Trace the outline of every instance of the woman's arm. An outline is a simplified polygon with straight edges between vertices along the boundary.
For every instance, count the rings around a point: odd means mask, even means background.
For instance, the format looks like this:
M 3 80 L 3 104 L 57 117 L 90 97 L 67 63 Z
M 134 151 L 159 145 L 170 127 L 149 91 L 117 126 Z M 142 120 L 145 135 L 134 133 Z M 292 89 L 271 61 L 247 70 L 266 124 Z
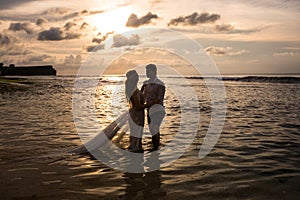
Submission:
M 155 104 L 159 104 L 160 103 L 160 99 L 156 99 L 150 102 L 147 102 L 144 104 L 146 108 L 148 108 Z
M 147 105 L 143 104 L 142 99 L 138 92 L 136 92 L 131 96 L 131 100 L 132 102 L 134 107 L 140 110 L 146 108 L 146 106 Z

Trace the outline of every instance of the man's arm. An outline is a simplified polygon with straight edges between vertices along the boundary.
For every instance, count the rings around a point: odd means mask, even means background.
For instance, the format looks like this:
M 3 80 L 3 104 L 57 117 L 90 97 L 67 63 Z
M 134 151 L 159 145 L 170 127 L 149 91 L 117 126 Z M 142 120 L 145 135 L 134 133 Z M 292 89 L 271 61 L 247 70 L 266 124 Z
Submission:
M 141 93 L 144 93 L 145 85 L 143 84 L 141 88 Z
M 163 85 L 158 85 L 157 96 L 157 97 L 159 100 L 161 105 L 163 105 L 164 98 L 165 94 L 165 86 Z

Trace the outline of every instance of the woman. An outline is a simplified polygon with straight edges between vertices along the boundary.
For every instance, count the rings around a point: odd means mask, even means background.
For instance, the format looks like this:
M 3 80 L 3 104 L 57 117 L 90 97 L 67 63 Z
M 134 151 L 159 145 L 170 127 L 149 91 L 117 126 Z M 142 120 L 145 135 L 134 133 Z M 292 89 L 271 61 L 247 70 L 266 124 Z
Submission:
M 135 70 L 131 70 L 126 73 L 126 75 L 127 79 L 125 83 L 125 94 L 130 106 L 129 110 L 130 118 L 129 116 L 130 138 L 130 144 L 128 148 L 130 151 L 137 152 L 141 152 L 143 151 L 142 146 L 142 137 L 144 125 L 144 109 L 146 105 L 143 100 L 142 94 L 138 88 L 137 89 L 137 84 L 139 80 L 139 76 Z

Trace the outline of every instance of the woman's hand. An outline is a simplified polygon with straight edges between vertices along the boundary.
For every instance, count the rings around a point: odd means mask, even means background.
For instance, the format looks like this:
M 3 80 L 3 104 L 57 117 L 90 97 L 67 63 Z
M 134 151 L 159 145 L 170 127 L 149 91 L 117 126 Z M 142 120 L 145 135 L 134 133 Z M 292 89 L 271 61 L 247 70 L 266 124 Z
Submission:
M 160 100 L 158 99 L 156 99 L 150 102 L 147 102 L 144 104 L 146 109 L 147 108 L 148 108 L 155 104 L 159 104 L 160 102 Z

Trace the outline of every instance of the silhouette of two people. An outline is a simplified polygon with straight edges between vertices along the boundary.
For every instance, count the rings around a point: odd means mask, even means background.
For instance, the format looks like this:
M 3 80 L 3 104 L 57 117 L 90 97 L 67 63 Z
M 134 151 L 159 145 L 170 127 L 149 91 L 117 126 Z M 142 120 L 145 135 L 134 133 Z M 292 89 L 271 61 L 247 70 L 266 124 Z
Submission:
M 149 130 L 152 136 L 152 150 L 157 150 L 160 145 L 160 126 L 165 115 L 164 105 L 163 104 L 165 92 L 165 85 L 161 80 L 157 78 L 157 69 L 156 65 L 152 64 L 148 64 L 146 67 L 146 75 L 148 79 L 144 82 L 142 87 L 140 91 L 137 86 L 139 79 L 139 75 L 135 70 L 131 70 L 126 73 L 125 91 L 126 97 L 129 103 L 129 113 L 130 143 L 128 149 L 133 152 L 143 152 L 142 143 L 142 139 L 145 120 L 144 121 L 145 115 L 144 109 L 147 111 L 147 118 Z

